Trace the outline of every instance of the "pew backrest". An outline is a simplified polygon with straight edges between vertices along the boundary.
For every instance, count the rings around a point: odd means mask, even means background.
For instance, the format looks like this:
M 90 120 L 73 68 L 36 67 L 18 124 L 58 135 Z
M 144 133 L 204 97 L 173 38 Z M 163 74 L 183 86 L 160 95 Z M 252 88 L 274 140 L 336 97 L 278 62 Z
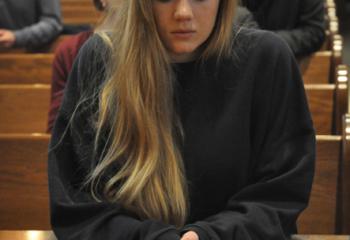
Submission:
M 0 134 L 0 154 L 1 158 L 0 171 L 0 230 L 38 229 L 50 229 L 49 218 L 48 192 L 47 173 L 47 154 L 48 144 L 50 136 L 46 134 Z
M 19 54 L 13 54 L 9 53 L 7 54 L 0 54 L 0 84 L 33 84 L 37 83 L 50 84 L 51 82 L 52 68 L 52 64 L 54 56 L 53 54 L 25 54 L 27 53 Z
M 316 164 L 314 180 L 309 205 L 305 211 L 303 212 L 298 220 L 298 225 L 299 233 L 304 234 L 335 234 L 337 231 L 337 227 L 339 219 L 339 213 L 337 212 L 339 187 L 339 168 L 341 161 L 342 136 L 333 136 L 317 135 L 316 154 Z
M 50 85 L 36 84 L 17 85 L 13 84 L 14 85 L 0 85 L 0 133 L 41 133 L 46 132 L 47 126 L 48 113 L 50 98 Z

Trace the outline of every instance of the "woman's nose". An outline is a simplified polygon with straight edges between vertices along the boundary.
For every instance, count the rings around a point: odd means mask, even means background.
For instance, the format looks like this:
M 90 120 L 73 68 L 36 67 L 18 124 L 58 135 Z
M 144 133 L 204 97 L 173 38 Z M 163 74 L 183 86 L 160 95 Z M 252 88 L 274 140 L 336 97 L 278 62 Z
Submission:
M 193 18 L 192 6 L 190 2 L 190 0 L 178 0 L 175 7 L 175 11 L 174 16 L 176 20 L 189 20 Z

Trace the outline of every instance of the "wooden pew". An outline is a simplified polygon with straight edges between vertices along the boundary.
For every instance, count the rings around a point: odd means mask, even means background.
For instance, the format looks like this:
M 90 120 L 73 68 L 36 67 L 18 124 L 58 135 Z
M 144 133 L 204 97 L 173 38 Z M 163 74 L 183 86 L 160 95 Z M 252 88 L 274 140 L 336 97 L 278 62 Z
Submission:
M 57 239 L 52 231 L 35 231 L 31 230 L 33 231 L 0 231 L 0 240 L 57 240 Z M 350 236 L 344 235 L 293 235 L 290 240 L 350 240 Z
M 324 134 L 322 135 L 332 134 L 333 127 L 332 122 L 333 124 L 333 109 L 335 108 L 334 99 L 334 94 L 337 87 L 333 84 L 314 84 L 312 85 L 305 85 L 305 88 L 308 100 L 309 107 L 311 112 L 314 124 L 315 129 L 317 134 Z
M 61 9 L 63 18 L 63 22 L 66 24 L 88 24 L 93 25 L 97 23 L 101 15 L 95 8 L 92 2 L 93 1 L 81 0 L 61 0 Z
M 329 30 L 326 30 L 326 36 L 323 44 L 320 50 L 318 51 L 327 51 L 331 50 L 331 34 Z
M 316 167 L 314 181 L 309 206 L 302 214 L 298 220 L 298 225 L 299 233 L 304 234 L 335 234 L 337 231 L 337 227 L 339 215 L 337 211 L 337 196 L 339 189 L 339 184 L 338 180 L 339 176 L 339 165 L 341 161 L 341 153 L 342 140 L 341 136 L 333 136 L 317 135 L 316 160 Z
M 338 65 L 342 64 L 342 60 L 343 40 L 340 35 L 331 35 L 330 38 L 330 50 L 326 51 L 320 51 L 310 56 L 299 59 L 299 63 L 303 77 L 304 83 L 307 84 L 317 84 L 334 83 L 335 79 L 336 69 Z
M 49 218 L 48 192 L 47 175 L 47 154 L 48 144 L 50 136 L 46 134 L 0 134 L 0 213 L 0 229 L 4 230 L 23 229 L 41 229 L 45 230 L 50 229 Z
M 0 133 L 31 133 L 35 132 L 42 133 L 46 131 L 47 127 L 47 120 L 50 97 L 50 85 L 36 84 L 19 85 L 12 84 L 14 85 L 0 85 Z
M 348 112 L 343 119 L 344 128 L 343 129 L 343 160 L 340 167 L 341 175 L 341 180 L 340 203 L 340 210 L 341 208 L 340 215 L 341 223 L 340 232 L 345 234 L 350 232 L 350 115 Z
M 5 54 L 0 54 L 0 84 L 35 84 L 33 83 L 50 84 L 51 82 L 52 68 L 52 64 L 54 56 L 53 54 L 34 54 L 16 53 L 14 54 L 9 53 Z
M 46 168 L 47 157 L 46 153 L 49 139 L 49 135 L 43 134 L 0 134 L 0 155 L 2 156 L 0 167 L 0 213 L 0 229 L 14 230 L 25 229 L 49 229 L 48 217 L 49 213 L 48 206 L 47 179 Z M 316 170 L 309 207 L 303 213 L 298 221 L 299 232 L 303 234 L 336 234 L 339 214 L 337 210 L 339 183 L 339 168 L 342 158 L 341 159 L 342 136 L 325 136 L 319 135 L 317 138 L 317 149 Z
M 343 38 L 341 35 L 337 34 L 333 35 L 332 36 L 332 41 L 331 39 L 332 45 L 332 51 L 333 57 L 332 55 L 331 73 L 330 72 L 331 76 L 330 82 L 335 82 L 336 68 L 339 66 L 337 65 L 343 64 L 342 54 L 343 50 Z M 332 78 L 333 76 L 333 80 Z
M 337 69 L 336 82 L 335 84 L 305 84 L 305 88 L 308 100 L 308 102 L 312 116 L 317 134 L 323 135 L 336 134 L 341 134 L 342 116 L 346 113 L 348 104 L 347 97 L 347 93 L 348 89 L 347 85 L 349 80 L 348 77 L 342 75 L 344 70 L 348 68 L 344 65 L 340 65 Z
M 350 240 L 350 236 L 344 235 L 294 235 L 291 240 Z
M 61 8 L 76 7 L 88 8 L 92 10 L 90 11 L 96 11 L 92 0 L 61 0 Z
M 311 56 L 303 59 L 301 63 L 302 66 L 301 66 L 303 74 L 304 83 L 307 84 L 325 84 L 330 83 L 330 70 L 332 58 L 332 52 L 330 51 L 321 51 L 323 52 L 318 52 Z
M 0 132 L 45 132 L 50 91 L 49 85 L 10 85 L 0 85 L 0 112 L 2 117 L 0 121 Z M 305 86 L 309 104 L 317 134 L 328 134 L 341 133 L 341 116 L 346 113 L 347 105 L 347 83 L 348 79 L 343 76 L 337 76 L 337 84 L 315 84 L 311 85 L 307 84 Z M 11 79 L 12 82 L 17 82 L 21 79 Z M 344 68 L 340 68 L 339 72 L 343 72 Z M 32 81 L 30 78 L 23 81 Z M 37 69 L 37 75 L 41 72 Z M 22 76 L 19 72 L 17 76 Z M 0 73 L 2 71 L 0 67 Z

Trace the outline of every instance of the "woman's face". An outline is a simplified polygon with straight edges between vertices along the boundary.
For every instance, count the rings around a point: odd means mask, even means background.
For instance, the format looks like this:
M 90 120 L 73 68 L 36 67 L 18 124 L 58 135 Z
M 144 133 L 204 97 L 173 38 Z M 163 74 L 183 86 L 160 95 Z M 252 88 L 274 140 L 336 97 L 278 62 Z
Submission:
M 219 0 L 153 0 L 153 8 L 156 20 L 157 27 L 161 40 L 168 50 L 173 62 L 184 62 L 192 60 L 196 57 L 196 51 L 199 46 L 207 40 L 213 29 L 216 19 L 219 4 Z

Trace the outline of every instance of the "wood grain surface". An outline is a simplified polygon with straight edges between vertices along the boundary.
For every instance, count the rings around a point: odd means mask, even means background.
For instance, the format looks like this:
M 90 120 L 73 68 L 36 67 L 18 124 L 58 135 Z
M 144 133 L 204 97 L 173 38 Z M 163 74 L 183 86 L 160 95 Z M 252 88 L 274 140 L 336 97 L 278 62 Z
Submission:
M 0 85 L 0 133 L 42 133 L 46 132 L 47 126 L 48 112 L 50 100 L 50 85 L 41 85 L 37 84 L 27 85 L 14 84 L 12 85 Z
M 46 134 L 0 134 L 0 155 L 1 157 L 0 172 L 0 229 L 14 230 L 27 229 L 42 229 L 46 230 L 50 229 L 49 218 L 48 192 L 47 171 L 47 154 L 48 144 L 50 136 Z

